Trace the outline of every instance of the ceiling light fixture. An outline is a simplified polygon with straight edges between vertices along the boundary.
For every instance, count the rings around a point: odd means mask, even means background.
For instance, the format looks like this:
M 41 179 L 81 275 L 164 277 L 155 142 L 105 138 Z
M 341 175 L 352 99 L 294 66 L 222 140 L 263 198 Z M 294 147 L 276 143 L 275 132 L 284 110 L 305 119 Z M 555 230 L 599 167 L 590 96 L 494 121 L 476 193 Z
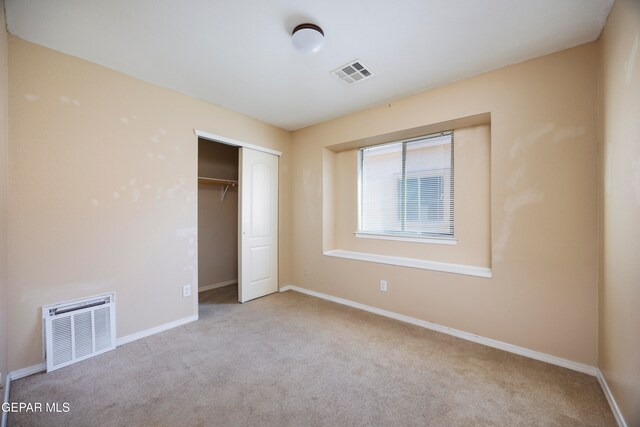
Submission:
M 324 32 L 319 26 L 309 23 L 304 23 L 295 27 L 292 33 L 292 41 L 295 47 L 304 54 L 312 54 L 318 52 L 324 44 Z

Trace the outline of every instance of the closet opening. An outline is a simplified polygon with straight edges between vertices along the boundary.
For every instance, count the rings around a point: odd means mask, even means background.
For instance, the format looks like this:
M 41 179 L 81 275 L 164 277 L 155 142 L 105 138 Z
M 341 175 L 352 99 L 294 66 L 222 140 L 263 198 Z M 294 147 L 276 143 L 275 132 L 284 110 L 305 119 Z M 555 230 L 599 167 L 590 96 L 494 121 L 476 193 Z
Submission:
M 234 290 L 229 288 L 223 292 L 235 293 L 237 301 L 243 303 L 278 291 L 278 218 L 279 158 L 282 153 L 276 150 L 231 139 L 196 130 L 198 144 L 198 293 L 228 286 L 235 286 Z
M 238 252 L 239 184 L 239 147 L 225 144 L 198 137 L 198 281 L 198 293 L 227 286 L 235 288 L 236 300 L 239 274 Z

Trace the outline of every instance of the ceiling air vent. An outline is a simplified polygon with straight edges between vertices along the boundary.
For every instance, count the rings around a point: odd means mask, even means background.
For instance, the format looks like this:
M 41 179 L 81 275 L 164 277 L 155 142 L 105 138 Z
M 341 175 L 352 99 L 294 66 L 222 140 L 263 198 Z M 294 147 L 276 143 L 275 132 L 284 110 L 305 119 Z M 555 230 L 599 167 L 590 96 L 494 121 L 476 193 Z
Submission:
M 361 60 L 355 60 L 338 68 L 331 72 L 346 83 L 351 84 L 364 80 L 374 75 L 366 66 Z

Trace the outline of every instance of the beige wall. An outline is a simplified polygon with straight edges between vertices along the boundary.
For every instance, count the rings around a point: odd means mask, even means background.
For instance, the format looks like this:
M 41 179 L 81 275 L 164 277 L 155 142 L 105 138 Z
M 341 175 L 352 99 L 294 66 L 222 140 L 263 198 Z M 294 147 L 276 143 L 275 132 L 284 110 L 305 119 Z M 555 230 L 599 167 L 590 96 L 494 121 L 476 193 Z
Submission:
M 601 54 L 601 76 L 600 80 L 601 118 L 600 170 L 602 187 L 600 209 L 600 270 L 599 365 L 629 426 L 640 426 L 640 241 L 639 237 L 640 223 L 640 2 L 636 0 L 617 0 L 609 17 L 600 42 Z
M 230 187 L 224 196 L 224 200 L 221 200 L 222 186 L 205 183 L 198 186 L 198 275 L 200 288 L 238 279 L 238 187 Z M 199 176 L 238 181 L 239 148 L 200 139 L 199 144 Z
M 594 366 L 597 361 L 597 106 L 597 45 L 590 44 L 502 69 L 294 132 L 292 181 L 293 195 L 292 280 L 296 285 Z M 339 162 L 327 155 L 324 148 L 432 124 L 487 113 L 491 113 L 490 186 L 491 279 L 348 260 L 322 256 L 323 246 L 339 245 L 337 236 L 323 235 L 323 229 L 341 221 L 354 221 L 352 212 L 345 218 L 327 218 L 334 202 L 323 193 L 323 185 L 341 187 L 335 176 L 327 177 L 323 170 L 336 171 Z M 388 279 L 390 289 L 385 293 L 378 291 L 379 279 Z M 402 250 L 409 254 L 412 243 L 405 243 Z M 355 191 L 350 185 L 344 191 Z
M 9 36 L 10 121 L 9 228 L 9 370 L 23 368 L 41 362 L 40 307 L 45 304 L 111 291 L 117 294 L 118 337 L 124 336 L 169 322 L 197 314 L 196 297 L 182 298 L 181 287 L 188 282 L 197 287 L 197 140 L 194 128 L 282 151 L 280 174 L 280 282 L 290 282 L 290 200 L 289 195 L 291 144 L 289 133 L 253 119 L 166 89 L 155 86 L 109 69 Z
M 7 225 L 8 196 L 7 192 L 8 154 L 8 76 L 7 53 L 7 35 L 5 26 L 4 1 L 0 0 L 0 378 L 1 376 L 0 387 L 3 386 L 7 369 L 7 288 L 8 284 L 7 243 Z

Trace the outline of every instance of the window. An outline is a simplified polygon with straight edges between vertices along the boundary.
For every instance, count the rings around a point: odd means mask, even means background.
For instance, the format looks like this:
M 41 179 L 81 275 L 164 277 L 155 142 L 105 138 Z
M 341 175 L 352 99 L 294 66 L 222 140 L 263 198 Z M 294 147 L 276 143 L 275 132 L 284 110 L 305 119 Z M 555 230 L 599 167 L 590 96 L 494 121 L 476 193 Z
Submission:
M 359 233 L 414 237 L 434 237 L 453 238 L 453 132 L 446 132 L 408 140 L 359 149 L 360 174 Z

